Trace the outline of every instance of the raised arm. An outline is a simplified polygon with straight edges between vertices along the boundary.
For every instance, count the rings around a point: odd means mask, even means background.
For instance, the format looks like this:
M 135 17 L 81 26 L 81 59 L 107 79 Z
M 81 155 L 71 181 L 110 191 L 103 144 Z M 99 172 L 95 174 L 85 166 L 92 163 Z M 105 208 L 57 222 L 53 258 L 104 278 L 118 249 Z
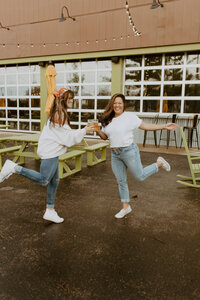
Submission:
M 174 123 L 160 124 L 154 124 L 146 123 L 142 122 L 139 128 L 143 130 L 147 130 L 152 131 L 165 129 L 168 130 L 175 130 L 179 127 L 178 125 Z

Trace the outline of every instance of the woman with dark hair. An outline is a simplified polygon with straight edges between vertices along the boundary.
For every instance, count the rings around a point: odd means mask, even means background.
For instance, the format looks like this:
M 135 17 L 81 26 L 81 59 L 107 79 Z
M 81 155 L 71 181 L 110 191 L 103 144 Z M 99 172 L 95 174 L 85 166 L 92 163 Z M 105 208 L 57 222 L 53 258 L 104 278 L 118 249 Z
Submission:
M 174 123 L 160 124 L 149 124 L 145 123 L 139 118 L 138 118 L 134 112 L 125 112 L 125 96 L 122 94 L 115 94 L 108 103 L 101 118 L 102 130 L 96 131 L 103 140 L 109 139 L 111 150 L 111 160 L 112 170 L 116 178 L 118 185 L 121 201 L 123 205 L 122 209 L 114 216 L 117 218 L 122 218 L 132 211 L 130 204 L 129 191 L 127 181 L 127 168 L 129 169 L 135 179 L 142 181 L 148 177 L 158 172 L 159 168 L 162 168 L 167 171 L 171 169 L 169 164 L 163 157 L 158 157 L 156 162 L 144 168 L 142 166 L 138 147 L 134 141 L 134 129 L 139 128 L 143 130 L 159 130 L 164 129 L 171 130 L 175 130 L 179 127 Z
M 42 218 L 59 224 L 65 220 L 58 215 L 54 208 L 56 193 L 59 182 L 59 174 L 58 170 L 59 162 L 59 156 L 63 154 L 67 151 L 67 148 L 81 142 L 85 134 L 89 134 L 94 132 L 93 127 L 89 127 L 87 126 L 82 129 L 74 130 L 70 129 L 70 122 L 67 109 L 72 107 L 74 95 L 74 93 L 70 90 L 64 88 L 56 92 L 54 102 L 50 112 L 49 118 L 43 129 L 39 139 L 37 152 L 41 159 L 40 172 L 37 172 L 33 170 L 27 169 L 7 159 L 0 173 L 0 182 L 2 182 L 14 173 L 19 174 L 43 186 L 47 186 L 47 190 L 46 211 Z

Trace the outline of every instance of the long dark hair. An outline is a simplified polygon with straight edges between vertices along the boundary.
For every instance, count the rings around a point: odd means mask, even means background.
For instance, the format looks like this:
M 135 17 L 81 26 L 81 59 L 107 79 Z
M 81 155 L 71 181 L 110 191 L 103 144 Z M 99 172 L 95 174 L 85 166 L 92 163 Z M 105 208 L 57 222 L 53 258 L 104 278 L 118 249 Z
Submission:
M 115 115 L 113 108 L 113 105 L 116 98 L 119 97 L 121 98 L 124 104 L 124 110 L 126 109 L 125 96 L 123 94 L 117 93 L 112 96 L 112 97 L 109 101 L 106 107 L 105 108 L 104 112 L 101 117 L 101 122 L 104 127 L 108 125 L 112 120 Z
M 73 98 L 74 98 L 74 92 L 70 90 L 68 90 L 61 95 L 62 96 L 56 97 L 55 98 L 54 103 L 51 109 L 49 119 L 52 124 L 55 125 L 55 123 L 57 123 L 61 126 L 62 126 L 67 123 L 70 125 L 70 121 L 69 116 L 67 112 L 67 101 L 70 97 Z

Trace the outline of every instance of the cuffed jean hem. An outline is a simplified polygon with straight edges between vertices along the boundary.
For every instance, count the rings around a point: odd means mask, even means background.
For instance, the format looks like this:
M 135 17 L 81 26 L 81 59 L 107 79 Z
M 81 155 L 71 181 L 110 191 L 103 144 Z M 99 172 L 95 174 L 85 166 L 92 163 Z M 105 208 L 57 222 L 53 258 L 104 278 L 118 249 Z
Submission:
M 46 208 L 54 208 L 54 204 L 48 204 L 47 203 Z
M 121 199 L 121 202 L 124 203 L 130 202 L 130 199 Z

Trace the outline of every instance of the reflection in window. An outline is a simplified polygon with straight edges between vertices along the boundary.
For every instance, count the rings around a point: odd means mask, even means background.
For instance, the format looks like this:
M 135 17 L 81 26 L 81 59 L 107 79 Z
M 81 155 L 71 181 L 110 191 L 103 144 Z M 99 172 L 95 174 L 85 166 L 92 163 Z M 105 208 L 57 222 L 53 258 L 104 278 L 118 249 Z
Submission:
M 8 75 L 6 76 L 6 80 L 7 84 L 16 84 L 17 83 L 17 79 L 16 74 L 14 75 Z
M 39 96 L 40 94 L 40 86 L 34 86 L 36 87 L 31 87 L 31 96 Z
M 17 110 L 8 110 L 8 118 L 17 118 Z
M 90 119 L 94 119 L 94 113 L 90 112 L 82 112 L 81 115 L 81 122 L 87 122 L 89 118 Z
M 23 85 L 28 84 L 29 84 L 29 74 L 18 74 L 18 83 L 21 84 L 25 84 Z
M 8 74 L 13 74 L 13 73 L 17 74 L 17 67 L 6 67 L 7 73 Z
M 87 99 L 81 99 L 81 109 L 94 109 L 94 99 L 90 99 L 86 100 Z
M 100 72 L 99 70 L 97 77 L 97 81 L 100 82 L 111 82 L 111 71 L 102 71 Z
M 146 55 L 145 58 L 145 66 L 158 66 L 162 64 L 162 55 Z
M 160 106 L 160 101 L 158 100 L 144 100 L 143 103 L 143 111 L 146 112 L 159 112 Z
M 98 99 L 97 102 L 97 109 L 102 110 L 104 110 L 106 106 L 107 105 L 109 100 L 107 99 Z
M 185 87 L 185 96 L 200 96 L 200 84 L 186 84 Z
M 179 100 L 163 100 L 163 104 L 162 111 L 164 113 L 168 112 L 171 113 L 175 112 L 173 113 L 180 113 L 181 109 L 181 101 Z
M 19 118 L 22 119 L 29 119 L 29 111 L 27 110 L 19 110 Z
M 87 86 L 82 86 L 81 89 L 81 95 L 84 96 L 93 96 L 95 91 L 95 86 L 93 85 L 89 85 Z
M 169 53 L 171 54 L 166 54 L 165 57 L 165 64 L 168 65 L 179 65 L 184 63 L 184 54 L 182 53 L 177 54 L 176 52 L 175 54 Z
M 4 98 L 1 98 L 0 101 L 0 107 L 5 107 L 6 106 L 6 102 Z
M 5 76 L 0 76 L 0 85 L 4 85 L 5 83 Z
M 159 85 L 144 85 L 143 91 L 143 95 L 146 96 L 160 96 L 160 90 L 161 86 Z
M 79 81 L 79 73 L 78 72 L 74 72 L 72 73 L 66 73 L 66 83 L 78 83 Z
M 8 125 L 10 126 L 9 129 L 17 129 L 17 122 L 15 121 L 8 121 Z
M 0 87 L 0 96 L 5 96 L 5 88 L 4 87 Z
M 69 71 L 75 71 L 79 69 L 80 69 L 80 63 L 79 62 L 75 62 L 71 63 L 68 62 L 66 65 L 66 70 Z
M 139 85 L 130 85 L 132 86 L 126 85 L 125 88 L 125 96 L 140 96 L 141 94 L 141 86 Z
M 125 80 L 127 81 L 136 82 L 140 82 L 141 80 L 141 70 L 127 70 L 125 76 Z
M 99 85 L 97 89 L 97 95 L 100 96 L 110 96 L 111 92 L 111 85 Z
M 7 101 L 8 108 L 9 107 L 17 107 L 17 99 L 12 99 L 8 98 Z
M 127 111 L 138 112 L 140 111 L 140 101 L 138 100 L 126 100 L 126 109 Z
M 16 96 L 17 94 L 17 87 L 7 87 L 7 96 Z
M 97 61 L 98 70 L 99 69 L 111 69 L 112 68 L 112 64 L 110 60 L 101 60 Z
M 197 115 L 200 111 L 200 100 L 185 100 L 184 103 L 184 113 L 197 113 Z
M 82 72 L 81 77 L 81 82 L 84 83 L 95 83 L 95 72 L 91 72 L 92 71 L 88 72 Z
M 156 70 L 145 70 L 144 76 L 144 80 L 147 81 L 160 81 L 161 79 L 161 70 L 154 69 Z
M 5 118 L 6 116 L 6 111 L 5 110 L 1 108 L 0 113 L 0 118 Z
M 187 68 L 186 71 L 186 80 L 200 80 L 200 68 L 196 67 L 198 68 Z
M 79 113 L 77 112 L 69 112 L 70 122 L 73 121 L 74 122 L 78 122 L 79 118 Z
M 78 96 L 79 92 L 79 86 L 73 86 L 69 85 L 68 88 L 73 91 L 75 96 Z
M 31 107 L 38 107 L 39 109 L 40 105 L 40 99 L 36 98 L 34 99 L 33 97 L 31 100 Z
M 126 68 L 131 67 L 140 67 L 142 64 L 142 56 L 134 56 L 132 57 L 127 57 L 125 63 L 126 63 L 125 67 L 126 65 Z
M 89 70 L 93 70 L 96 69 L 96 61 L 82 61 L 81 66 L 82 70 L 87 70 L 85 69 Z
M 183 79 L 183 69 L 166 69 L 164 75 L 164 80 L 167 81 L 178 81 Z
M 19 99 L 19 107 L 29 107 L 29 99 Z
M 29 129 L 29 122 L 19 122 L 19 129 L 21 130 L 28 131 Z
M 31 118 L 34 119 L 38 119 L 39 121 L 40 117 L 40 111 L 31 111 Z
M 164 95 L 167 96 L 181 96 L 182 86 L 183 85 L 164 85 Z
M 64 82 L 64 73 L 58 73 L 56 77 L 56 83 L 58 84 L 62 84 L 63 86 Z
M 31 73 L 30 76 L 30 84 L 36 84 L 40 85 L 40 73 Z
M 187 56 L 187 64 L 200 64 L 200 53 L 188 53 Z
M 31 130 L 34 131 L 40 131 L 40 123 L 38 123 L 34 122 L 36 123 L 32 122 L 31 125 Z
M 20 87 L 20 85 L 18 89 L 19 95 L 20 96 L 29 96 L 29 86 L 25 87 Z

